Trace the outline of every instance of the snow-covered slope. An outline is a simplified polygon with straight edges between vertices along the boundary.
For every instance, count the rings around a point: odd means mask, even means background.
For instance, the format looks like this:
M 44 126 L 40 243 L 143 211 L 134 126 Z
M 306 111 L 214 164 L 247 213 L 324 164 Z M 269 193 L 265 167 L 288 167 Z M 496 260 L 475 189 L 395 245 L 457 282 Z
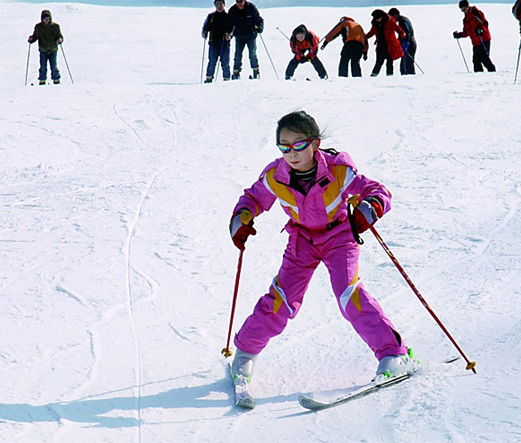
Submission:
M 0 440 L 7 442 L 273 442 L 516 441 L 520 440 L 521 294 L 520 85 L 512 85 L 520 35 L 507 5 L 482 5 L 493 31 L 492 54 L 498 73 L 468 74 L 451 31 L 461 28 L 461 13 L 453 6 L 401 7 L 415 26 L 419 46 L 417 60 L 426 75 L 368 78 L 374 60 L 373 45 L 361 79 L 338 79 L 336 73 L 340 43 L 336 41 L 320 54 L 332 78 L 321 83 L 310 66 L 298 67 L 295 83 L 277 80 L 260 41 L 261 80 L 200 85 L 202 42 L 199 32 L 206 13 L 196 9 L 156 8 L 117 8 L 71 4 L 49 5 L 66 38 L 64 47 L 75 82 L 72 86 L 61 53 L 59 61 L 64 83 L 60 86 L 24 87 L 27 39 L 44 5 L 1 2 L 0 113 Z M 439 362 L 457 352 L 407 286 L 376 241 L 366 234 L 360 275 L 425 365 L 423 376 L 357 402 L 318 414 L 303 412 L 296 400 L 299 392 L 351 387 L 369 380 L 377 362 L 338 312 L 324 267 L 318 269 L 299 315 L 260 357 L 253 387 L 259 406 L 248 414 L 232 408 L 232 391 L 221 349 L 225 346 L 238 253 L 229 239 L 228 222 L 237 197 L 279 153 L 273 142 L 277 118 L 294 109 L 307 109 L 327 132 L 324 145 L 350 151 L 362 173 L 384 182 L 394 194 L 394 209 L 378 223 L 378 229 L 437 314 L 477 366 L 477 376 L 465 370 L 463 361 L 444 368 Z M 257 233 L 246 249 L 234 329 L 239 327 L 278 270 L 286 240 L 283 211 L 275 207 L 256 221 Z M 263 37 L 280 76 L 290 57 L 287 41 L 275 28 L 289 32 L 302 21 L 321 36 L 343 15 L 352 15 L 368 28 L 371 8 L 263 9 L 267 27 Z M 31 47 L 30 82 L 37 77 L 36 47 Z M 471 43 L 460 41 L 469 63 Z

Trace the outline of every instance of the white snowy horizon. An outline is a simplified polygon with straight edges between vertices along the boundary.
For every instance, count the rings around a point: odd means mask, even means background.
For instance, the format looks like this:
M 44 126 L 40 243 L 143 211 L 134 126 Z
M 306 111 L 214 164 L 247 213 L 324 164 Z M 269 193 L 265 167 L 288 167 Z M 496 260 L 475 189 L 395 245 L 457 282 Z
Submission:
M 25 3 L 0 0 L 2 54 L 0 67 L 0 441 L 13 443 L 68 442 L 427 442 L 516 442 L 520 440 L 521 294 L 521 128 L 519 124 L 520 83 L 513 85 L 520 30 L 507 4 L 480 4 L 490 23 L 496 73 L 468 74 L 452 31 L 461 29 L 463 15 L 453 5 L 400 7 L 412 21 L 418 42 L 417 61 L 426 74 L 369 78 L 375 56 L 372 41 L 361 79 L 336 77 L 341 42 L 336 40 L 319 53 L 331 79 L 320 82 L 311 66 L 299 66 L 293 83 L 278 80 L 260 40 L 261 81 L 244 80 L 206 85 L 200 83 L 203 42 L 199 32 L 208 11 L 192 8 L 99 6 L 73 3 Z M 228 221 L 241 191 L 253 183 L 266 164 L 279 156 L 274 137 L 277 118 L 298 108 L 307 110 L 328 134 L 322 145 L 350 152 L 362 173 L 383 183 L 393 192 L 393 209 L 375 226 L 425 298 L 471 360 L 477 361 L 477 376 L 466 370 L 463 360 L 447 366 L 439 362 L 458 353 L 369 233 L 364 235 L 360 276 L 424 366 L 422 373 L 399 385 L 352 403 L 319 413 L 308 413 L 297 404 L 298 393 L 337 390 L 363 384 L 372 378 L 378 362 L 338 311 L 324 266 L 318 267 L 298 316 L 260 355 L 252 387 L 258 405 L 251 413 L 234 409 L 232 386 L 221 351 L 226 342 L 238 253 L 229 238 Z M 247 242 L 233 330 L 237 330 L 277 273 L 288 236 L 280 232 L 287 219 L 277 206 L 254 221 L 258 234 Z M 342 15 L 351 15 L 368 30 L 372 8 L 291 8 L 263 9 L 266 26 L 263 37 L 280 78 L 292 54 L 277 26 L 287 33 L 302 22 L 322 37 Z M 73 85 L 60 51 L 61 86 L 24 86 L 29 37 L 43 7 L 51 9 L 65 36 L 63 46 L 74 81 Z M 37 47 L 30 47 L 29 84 L 37 81 Z M 467 63 L 471 64 L 471 42 L 460 40 Z

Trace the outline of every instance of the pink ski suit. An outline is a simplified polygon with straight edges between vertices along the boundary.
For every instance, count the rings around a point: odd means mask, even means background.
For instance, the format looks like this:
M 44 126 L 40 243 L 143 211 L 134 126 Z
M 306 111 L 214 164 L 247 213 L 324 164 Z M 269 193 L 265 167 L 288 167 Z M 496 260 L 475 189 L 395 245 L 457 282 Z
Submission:
M 253 354 L 260 354 L 271 338 L 283 332 L 288 320 L 296 317 L 314 271 L 322 260 L 329 271 L 332 287 L 341 312 L 371 349 L 379 360 L 386 356 L 406 353 L 407 349 L 390 321 L 385 315 L 378 303 L 365 289 L 358 276 L 359 247 L 354 239 L 348 219 L 347 199 L 357 193 L 361 199 L 371 196 L 376 197 L 382 202 L 385 212 L 390 210 L 391 194 L 384 186 L 359 174 L 350 156 L 344 152 L 334 155 L 317 149 L 315 156 L 317 163 L 316 179 L 306 196 L 290 186 L 290 167 L 282 157 L 269 164 L 251 188 L 246 189 L 235 208 L 234 213 L 242 209 L 249 209 L 255 217 L 270 209 L 277 199 L 290 218 L 285 228 L 289 235 L 289 239 L 278 275 L 274 278 L 267 294 L 260 298 L 253 311 L 234 338 L 235 345 L 242 351 Z

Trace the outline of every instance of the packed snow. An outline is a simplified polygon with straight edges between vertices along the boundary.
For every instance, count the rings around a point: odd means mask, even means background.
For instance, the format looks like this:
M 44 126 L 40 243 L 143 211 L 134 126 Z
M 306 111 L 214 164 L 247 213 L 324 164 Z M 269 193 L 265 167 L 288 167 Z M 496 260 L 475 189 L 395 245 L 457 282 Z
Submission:
M 337 39 L 319 54 L 331 78 L 321 82 L 310 65 L 299 66 L 294 82 L 278 81 L 262 41 L 258 41 L 262 80 L 243 80 L 200 84 L 203 46 L 200 30 L 209 9 L 114 7 L 69 3 L 23 3 L 0 0 L 2 54 L 0 64 L 0 440 L 7 442 L 445 442 L 515 442 L 521 440 L 521 289 L 521 128 L 519 121 L 521 82 L 514 84 L 520 32 L 507 4 L 479 4 L 490 22 L 495 73 L 468 74 L 452 31 L 462 29 L 462 15 L 456 5 L 400 7 L 414 24 L 418 45 L 417 62 L 426 74 L 369 78 L 375 56 L 373 44 L 361 78 L 339 79 L 336 74 L 341 42 Z M 339 313 L 324 266 L 318 268 L 298 317 L 261 353 L 252 386 L 258 407 L 248 412 L 234 408 L 232 385 L 221 350 L 226 343 L 238 254 L 229 237 L 228 224 L 236 199 L 279 154 L 274 135 L 277 118 L 299 108 L 311 113 L 327 134 L 322 145 L 350 152 L 362 173 L 386 184 L 393 194 L 393 209 L 376 227 L 429 304 L 471 360 L 477 361 L 477 376 L 466 370 L 463 359 L 446 366 L 442 361 L 458 352 L 412 292 L 371 233 L 363 235 L 361 277 L 424 365 L 420 375 L 384 391 L 320 413 L 307 412 L 297 403 L 298 393 L 351 388 L 371 380 L 378 361 Z M 287 219 L 278 206 L 255 221 L 258 234 L 247 242 L 234 326 L 236 332 L 278 271 L 287 236 L 280 232 Z M 291 56 L 288 43 L 277 27 L 288 34 L 302 22 L 321 37 L 345 14 L 353 17 L 369 30 L 371 8 L 292 8 L 260 9 L 267 25 L 262 36 L 280 78 Z M 31 46 L 28 86 L 24 86 L 29 37 L 44 8 L 50 8 L 66 39 L 58 58 L 62 85 L 37 86 L 37 47 Z M 468 64 L 472 65 L 470 40 L 459 41 Z M 66 55 L 74 85 L 62 55 Z

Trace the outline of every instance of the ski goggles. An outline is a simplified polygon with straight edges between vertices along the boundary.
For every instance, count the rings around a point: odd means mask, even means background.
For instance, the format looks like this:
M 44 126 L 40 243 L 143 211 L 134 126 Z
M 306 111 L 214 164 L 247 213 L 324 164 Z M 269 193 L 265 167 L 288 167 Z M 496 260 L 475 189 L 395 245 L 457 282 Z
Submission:
M 305 140 L 301 140 L 289 145 L 281 144 L 277 143 L 278 148 L 279 148 L 282 153 L 289 153 L 292 148 L 295 152 L 299 152 L 302 151 L 308 147 L 314 139 L 314 137 L 311 137 Z

